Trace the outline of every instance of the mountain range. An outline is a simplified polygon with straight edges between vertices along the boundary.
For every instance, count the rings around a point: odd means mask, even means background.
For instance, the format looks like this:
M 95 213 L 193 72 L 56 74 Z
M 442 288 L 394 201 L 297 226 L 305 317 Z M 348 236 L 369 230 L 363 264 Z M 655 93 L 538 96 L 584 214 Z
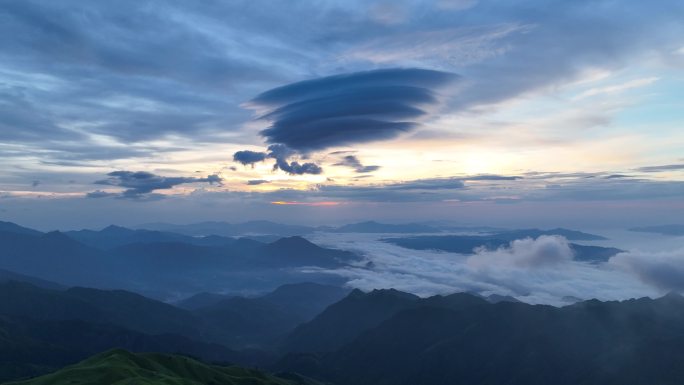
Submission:
M 115 349 L 97 355 L 51 374 L 25 381 L 10 383 L 14 385 L 56 385 L 87 384 L 110 385 L 133 384 L 204 384 L 255 385 L 315 385 L 320 383 L 295 374 L 272 375 L 257 370 L 231 366 L 210 365 L 185 356 L 154 353 L 133 353 L 120 349 Z

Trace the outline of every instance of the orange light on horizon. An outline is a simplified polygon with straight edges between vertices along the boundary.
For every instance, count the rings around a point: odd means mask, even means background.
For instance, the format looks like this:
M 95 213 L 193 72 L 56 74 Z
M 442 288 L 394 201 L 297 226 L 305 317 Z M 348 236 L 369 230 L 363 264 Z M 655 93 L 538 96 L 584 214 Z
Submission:
M 290 205 L 313 206 L 335 206 L 341 204 L 341 202 L 330 201 L 312 202 L 308 202 L 286 201 L 272 201 L 271 204 L 276 205 Z

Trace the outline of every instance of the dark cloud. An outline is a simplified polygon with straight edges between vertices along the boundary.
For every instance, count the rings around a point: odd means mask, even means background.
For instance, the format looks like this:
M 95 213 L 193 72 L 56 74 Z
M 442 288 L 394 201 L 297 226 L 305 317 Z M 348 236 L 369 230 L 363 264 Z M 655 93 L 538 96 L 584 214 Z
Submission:
M 119 171 L 108 173 L 109 178 L 93 182 L 96 184 L 123 187 L 127 189 L 117 195 L 122 198 L 129 198 L 133 199 L 144 198 L 154 191 L 159 190 L 170 189 L 178 185 L 190 183 L 197 183 L 201 182 L 213 184 L 220 184 L 223 180 L 217 175 L 210 175 L 204 178 L 188 177 L 165 177 L 147 172 Z M 103 191 L 96 191 L 87 195 L 90 197 L 104 197 Z
M 244 165 L 252 165 L 256 163 L 264 161 L 267 158 L 268 154 L 264 152 L 256 152 L 254 151 L 244 150 L 235 152 L 233 156 L 233 160 Z
M 492 174 L 482 174 L 480 175 L 475 175 L 464 177 L 463 180 L 472 181 L 505 181 L 521 179 L 523 178 L 519 176 L 508 176 Z
M 97 190 L 92 192 L 88 192 L 86 195 L 87 198 L 102 198 L 116 196 L 120 196 L 119 194 L 115 193 L 108 192 L 100 190 Z
M 369 173 L 377 170 L 381 167 L 376 165 L 364 166 L 356 156 L 352 155 L 344 156 L 340 162 L 333 164 L 336 166 L 342 166 L 349 167 L 353 169 L 358 173 Z
M 438 103 L 438 98 L 434 90 L 457 78 L 454 74 L 432 70 L 409 68 L 405 69 L 384 69 L 332 76 L 294 83 L 262 93 L 251 101 L 254 108 L 269 110 L 260 118 L 271 122 L 271 126 L 261 132 L 269 143 L 283 144 L 295 150 L 304 152 L 338 146 L 392 138 L 415 127 L 418 119 L 428 114 L 425 109 Z
M 644 172 L 660 172 L 671 171 L 684 170 L 684 164 L 668 164 L 670 165 L 649 166 L 641 167 L 636 169 L 637 171 Z
M 296 161 L 289 161 L 290 158 L 297 155 L 297 152 L 282 144 L 275 144 L 268 147 L 268 152 L 258 152 L 246 150 L 236 152 L 233 156 L 233 160 L 244 165 L 251 165 L 269 159 L 275 159 L 274 170 L 281 170 L 291 175 L 314 174 L 321 174 L 324 170 L 315 163 L 310 162 L 300 163 Z
M 268 180 L 258 179 L 254 180 L 248 180 L 247 185 L 258 185 L 270 183 Z

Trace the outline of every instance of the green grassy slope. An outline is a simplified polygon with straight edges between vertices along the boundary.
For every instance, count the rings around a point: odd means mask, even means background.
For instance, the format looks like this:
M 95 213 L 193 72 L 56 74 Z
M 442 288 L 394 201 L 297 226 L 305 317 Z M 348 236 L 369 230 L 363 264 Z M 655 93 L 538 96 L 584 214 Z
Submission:
M 286 379 L 255 370 L 232 366 L 228 367 L 210 365 L 182 356 L 153 353 L 132 353 L 118 348 L 92 357 L 77 364 L 62 369 L 57 372 L 25 381 L 8 383 L 12 385 L 195 385 L 311 385 L 321 385 L 316 382 L 293 375 L 289 375 Z

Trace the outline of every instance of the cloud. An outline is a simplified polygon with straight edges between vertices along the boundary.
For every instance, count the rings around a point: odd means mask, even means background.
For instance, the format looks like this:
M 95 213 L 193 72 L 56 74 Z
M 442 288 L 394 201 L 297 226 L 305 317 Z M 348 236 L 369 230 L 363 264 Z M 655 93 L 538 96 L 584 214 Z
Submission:
M 242 150 L 244 151 L 239 151 L 235 152 L 233 156 L 233 160 L 244 165 L 253 165 L 256 163 L 264 161 L 268 156 L 268 154 L 264 152 L 258 152 L 246 150 Z
M 536 239 L 528 238 L 512 241 L 508 246 L 499 248 L 495 250 L 479 249 L 466 261 L 469 265 L 478 269 L 505 266 L 511 266 L 525 268 L 538 268 L 555 266 L 566 263 L 573 260 L 574 256 L 573 252 L 569 245 L 567 239 L 559 236 L 541 236 Z
M 203 182 L 213 184 L 220 184 L 223 180 L 217 175 L 210 175 L 204 178 L 188 177 L 165 177 L 142 171 L 137 172 L 129 171 L 115 171 L 108 174 L 109 178 L 93 182 L 96 184 L 123 187 L 127 189 L 116 196 L 123 198 L 137 199 L 145 197 L 154 191 L 161 190 L 170 189 L 178 185 L 190 183 L 198 183 Z M 96 191 L 88 194 L 88 197 L 95 198 L 103 197 L 112 195 L 104 195 L 102 191 Z
M 351 250 L 365 256 L 365 260 L 354 266 L 325 271 L 350 279 L 347 285 L 365 290 L 377 288 L 394 288 L 411 292 L 424 296 L 466 291 L 487 294 L 511 295 L 525 302 L 558 305 L 567 305 L 563 297 L 570 296 L 584 299 L 597 298 L 603 300 L 625 299 L 646 296 L 659 296 L 659 292 L 648 285 L 635 280 L 632 275 L 604 264 L 597 265 L 575 261 L 566 240 L 561 237 L 542 237 L 535 239 L 516 240 L 506 247 L 495 250 L 478 250 L 469 255 L 464 255 L 426 250 L 411 250 L 388 244 L 369 237 L 360 237 L 356 234 L 343 235 L 317 233 L 310 239 L 318 244 Z M 371 260 L 373 268 L 368 268 L 364 265 Z
M 233 156 L 233 160 L 244 165 L 253 165 L 258 162 L 268 159 L 275 159 L 274 170 L 281 170 L 289 174 L 294 175 L 312 174 L 314 175 L 321 174 L 324 170 L 318 165 L 311 162 L 300 163 L 297 161 L 289 161 L 290 158 L 296 156 L 297 152 L 282 144 L 273 144 L 268 147 L 268 152 L 258 152 L 246 150 L 236 152 Z
M 269 152 L 267 157 L 274 158 L 276 162 L 273 169 L 279 169 L 289 174 L 293 175 L 312 174 L 316 175 L 322 173 L 323 169 L 314 163 L 306 162 L 301 164 L 296 161 L 289 162 L 288 159 L 297 153 L 283 144 L 274 144 L 268 147 Z
M 658 172 L 673 171 L 684 170 L 684 164 L 671 164 L 667 165 L 651 166 L 640 167 L 636 169 L 637 171 L 644 172 Z
M 440 100 L 435 90 L 456 79 L 455 74 L 425 69 L 407 68 L 403 69 L 381 69 L 326 77 L 294 83 L 264 92 L 252 100 L 249 105 L 253 108 L 267 111 L 259 118 L 271 122 L 271 126 L 261 132 L 268 143 L 283 144 L 297 151 L 304 152 L 340 146 L 393 138 L 416 127 L 419 119 L 428 114 L 427 108 L 437 104 Z
M 613 266 L 624 270 L 634 275 L 643 282 L 665 292 L 672 291 L 684 292 L 684 248 L 679 250 L 660 252 L 653 252 L 633 251 L 618 254 L 610 258 L 609 264 Z
M 270 183 L 270 181 L 261 179 L 257 179 L 253 180 L 249 180 L 247 181 L 247 185 L 258 185 Z
M 463 177 L 463 180 L 470 181 L 505 181 L 521 179 L 523 178 L 519 176 L 510 176 L 491 174 L 481 174 L 479 175 L 474 175 Z
M 353 155 L 345 155 L 340 162 L 334 164 L 334 166 L 342 166 L 349 167 L 355 170 L 356 173 L 368 173 L 379 170 L 380 166 L 375 165 L 365 166 L 361 163 L 357 157 Z
M 87 198 L 103 198 L 108 197 L 121 196 L 117 193 L 114 193 L 108 192 L 101 190 L 95 190 L 97 191 L 88 192 L 86 195 Z

